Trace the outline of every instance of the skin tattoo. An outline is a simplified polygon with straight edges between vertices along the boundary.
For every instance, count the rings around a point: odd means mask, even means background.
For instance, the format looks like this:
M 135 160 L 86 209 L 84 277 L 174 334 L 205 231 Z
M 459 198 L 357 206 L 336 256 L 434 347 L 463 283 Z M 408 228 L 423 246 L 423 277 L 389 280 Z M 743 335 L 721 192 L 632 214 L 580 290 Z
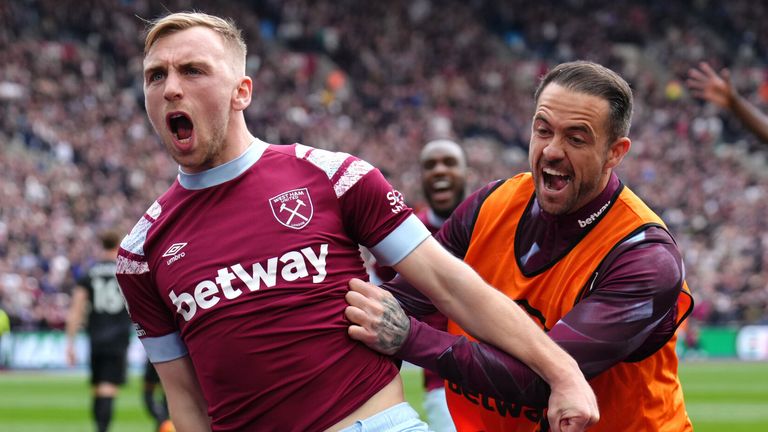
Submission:
M 378 345 L 381 351 L 391 354 L 397 352 L 405 341 L 405 336 L 409 333 L 410 321 L 393 296 L 389 293 L 383 300 L 384 311 L 381 323 L 382 331 L 379 332 Z

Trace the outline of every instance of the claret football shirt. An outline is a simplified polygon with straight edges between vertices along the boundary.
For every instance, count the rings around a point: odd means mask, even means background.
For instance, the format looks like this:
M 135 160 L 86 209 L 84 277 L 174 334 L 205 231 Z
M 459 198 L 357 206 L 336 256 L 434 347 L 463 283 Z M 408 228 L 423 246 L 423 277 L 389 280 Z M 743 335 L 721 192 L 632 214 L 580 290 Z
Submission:
M 300 145 L 274 146 L 256 140 L 240 158 L 199 174 L 180 173 L 173 185 L 152 205 L 121 244 L 118 260 L 117 276 L 137 331 L 152 362 L 164 362 L 190 354 L 211 414 L 215 431 L 322 430 L 344 418 L 392 380 L 398 371 L 389 359 L 348 338 L 344 298 L 350 278 L 367 278 L 357 244 L 367 246 L 381 263 L 397 264 L 430 234 L 380 172 L 367 163 L 348 154 L 331 152 Z

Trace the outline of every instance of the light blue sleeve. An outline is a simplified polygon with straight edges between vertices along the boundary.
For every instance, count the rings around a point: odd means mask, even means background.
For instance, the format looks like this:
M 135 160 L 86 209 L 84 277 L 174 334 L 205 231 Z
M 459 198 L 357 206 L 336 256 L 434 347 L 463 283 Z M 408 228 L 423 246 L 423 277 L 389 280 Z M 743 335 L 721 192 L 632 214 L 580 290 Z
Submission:
M 179 332 L 175 332 L 159 337 L 145 337 L 140 339 L 144 347 L 148 357 L 152 363 L 156 363 L 168 361 L 183 357 L 188 354 L 187 348 L 181 339 Z
M 431 235 L 429 231 L 419 219 L 412 214 L 394 230 L 377 244 L 369 249 L 373 254 L 381 265 L 392 266 L 398 263 L 411 253 L 414 249 Z

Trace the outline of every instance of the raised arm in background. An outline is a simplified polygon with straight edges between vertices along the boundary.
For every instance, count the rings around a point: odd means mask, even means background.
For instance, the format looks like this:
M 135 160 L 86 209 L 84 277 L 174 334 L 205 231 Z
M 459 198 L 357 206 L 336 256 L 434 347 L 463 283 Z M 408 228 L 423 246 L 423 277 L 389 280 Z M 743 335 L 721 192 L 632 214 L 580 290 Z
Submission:
M 687 84 L 694 96 L 712 103 L 731 112 L 743 123 L 745 127 L 757 136 L 762 141 L 768 144 L 768 117 L 758 108 L 737 92 L 731 81 L 730 71 L 726 68 L 717 73 L 707 62 L 701 62 L 698 68 L 691 68 L 688 73 Z

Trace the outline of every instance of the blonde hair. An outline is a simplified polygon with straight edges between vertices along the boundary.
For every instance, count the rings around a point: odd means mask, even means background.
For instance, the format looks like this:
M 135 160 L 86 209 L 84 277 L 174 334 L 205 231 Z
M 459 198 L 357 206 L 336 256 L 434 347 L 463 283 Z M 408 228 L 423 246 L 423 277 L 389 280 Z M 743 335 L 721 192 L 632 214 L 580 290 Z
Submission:
M 242 31 L 238 28 L 233 20 L 229 18 L 223 18 L 199 12 L 184 12 L 174 13 L 149 21 L 145 39 L 144 52 L 145 57 L 154 44 L 164 37 L 180 31 L 199 26 L 208 28 L 214 31 L 220 35 L 228 46 L 233 49 L 237 59 L 241 61 L 242 66 L 244 71 L 247 47 L 243 38 Z

